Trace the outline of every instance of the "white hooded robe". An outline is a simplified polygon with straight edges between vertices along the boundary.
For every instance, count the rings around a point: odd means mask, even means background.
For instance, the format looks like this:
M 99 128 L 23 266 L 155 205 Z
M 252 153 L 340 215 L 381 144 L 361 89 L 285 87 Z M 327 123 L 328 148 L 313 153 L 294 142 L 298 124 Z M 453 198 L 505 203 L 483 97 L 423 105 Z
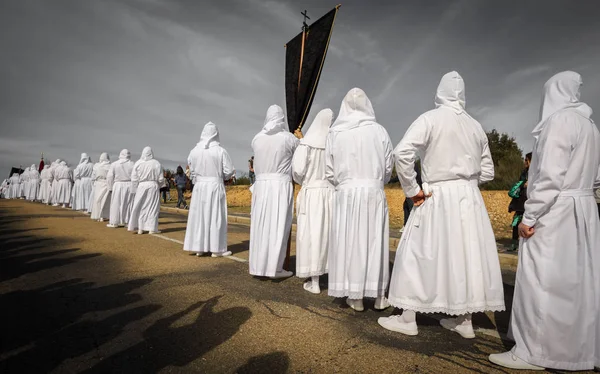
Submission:
M 47 205 L 49 202 L 51 190 L 53 176 L 50 170 L 50 165 L 45 165 L 40 175 L 40 179 L 41 179 L 39 192 L 38 196 L 38 200 Z
M 57 170 L 60 166 L 61 160 L 57 159 L 51 166 L 52 181 L 50 199 L 50 203 L 53 204 L 58 204 L 57 200 L 59 186 L 58 179 L 56 173 Z
M 109 219 L 110 213 L 110 192 L 107 177 L 111 164 L 107 153 L 102 153 L 99 159 L 99 162 L 93 165 L 93 172 L 91 178 L 93 182 L 93 199 L 91 202 L 91 213 L 90 218 L 94 220 L 103 219 Z
M 89 156 L 85 153 L 82 153 L 79 164 L 74 170 L 73 175 L 75 181 L 72 196 L 72 209 L 79 211 L 87 211 L 89 207 L 93 188 L 93 184 L 92 177 L 94 165 L 91 161 Z
M 540 124 L 532 131 L 535 139 L 532 161 L 529 171 L 527 199 L 522 223 L 535 229 L 533 237 L 521 240 L 509 335 L 517 342 L 512 353 L 532 365 L 562 370 L 590 370 L 600 365 L 600 224 L 593 189 L 600 187 L 600 133 L 591 118 L 592 109 L 580 101 L 581 76 L 573 72 L 563 72 L 552 77 L 545 85 Z
M 442 78 L 436 93 L 436 108 L 421 115 L 410 127 L 394 151 L 397 173 L 407 197 L 413 197 L 421 190 L 416 181 L 414 165 L 418 156 L 421 160 L 423 189 L 429 188 L 432 195 L 419 207 L 415 207 L 407 223 L 396 253 L 388 300 L 394 307 L 425 313 L 442 313 L 457 315 L 487 311 L 505 311 L 503 285 L 494 233 L 478 185 L 494 179 L 494 167 L 489 148 L 487 136 L 480 124 L 465 111 L 465 97 L 464 82 L 458 73 L 452 71 Z
M 40 174 L 34 163 L 30 168 L 28 178 L 29 176 L 29 184 L 27 192 L 27 200 L 32 201 L 36 201 L 40 185 Z
M 294 152 L 300 141 L 288 131 L 283 111 L 279 106 L 273 105 L 268 109 L 263 128 L 254 138 L 251 143 L 254 153 L 254 166 L 256 181 L 252 187 L 251 220 L 249 252 L 249 271 L 251 275 L 273 277 L 282 270 L 285 258 L 287 242 L 290 235 L 293 215 L 293 190 L 291 172 L 291 165 Z
M 210 122 L 205 125 L 201 135 L 200 141 L 190 153 L 188 159 L 194 186 L 190 206 L 183 250 L 201 253 L 207 252 L 220 253 L 227 251 L 227 203 L 224 182 L 233 176 L 234 170 L 230 156 L 224 148 L 220 146 L 218 129 L 214 123 Z
M 68 166 L 65 161 L 61 161 L 59 165 L 55 171 L 55 178 L 58 182 L 58 186 L 56 192 L 56 199 L 55 203 L 69 205 L 71 197 L 72 181 L 72 170 Z
M 19 196 L 20 192 L 20 183 L 21 179 L 18 173 L 14 173 L 11 178 L 9 178 L 10 185 L 9 188 L 8 195 L 7 199 L 17 199 L 21 196 Z
M 333 210 L 329 249 L 329 280 L 328 295 L 335 297 L 346 297 L 357 300 L 365 297 L 376 298 L 384 296 L 388 285 L 389 277 L 389 212 L 384 186 L 390 179 L 393 167 L 392 144 L 389 136 L 384 127 L 377 123 L 372 105 L 364 91 L 357 87 L 348 92 L 342 103 L 338 117 L 331 127 L 327 138 L 325 154 L 326 162 L 326 177 L 335 187 Z
M 111 191 L 110 214 L 109 224 L 116 226 L 126 226 L 129 222 L 134 196 L 131 189 L 131 176 L 134 164 L 130 159 L 130 153 L 126 148 L 120 152 L 119 159 L 111 164 L 107 177 L 108 186 Z
M 160 210 L 160 201 L 159 186 L 163 183 L 164 179 L 162 168 L 160 163 L 153 158 L 153 154 L 150 147 L 145 147 L 140 158 L 134 165 L 132 172 L 132 192 L 135 196 L 132 208 L 131 217 L 128 226 L 128 231 L 134 231 L 138 230 L 154 232 L 158 232 L 158 221 Z
M 297 221 L 296 244 L 296 276 L 302 278 L 322 275 L 328 272 L 328 262 L 329 230 L 331 223 L 333 196 L 333 187 L 325 175 L 325 146 L 328 133 L 333 117 L 333 112 L 329 109 L 324 109 L 318 113 L 306 134 L 295 151 L 292 163 L 292 172 L 294 181 L 302 186 L 297 197 L 296 207 Z

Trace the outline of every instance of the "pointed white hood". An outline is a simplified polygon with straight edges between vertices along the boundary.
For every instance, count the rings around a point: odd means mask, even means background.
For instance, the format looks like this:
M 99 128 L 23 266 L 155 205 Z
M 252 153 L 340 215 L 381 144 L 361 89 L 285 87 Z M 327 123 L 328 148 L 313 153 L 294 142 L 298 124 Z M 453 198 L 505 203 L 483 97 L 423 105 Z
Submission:
M 219 133 L 217 126 L 213 122 L 208 122 L 204 127 L 201 136 L 200 140 L 196 145 L 201 148 L 206 149 L 210 147 L 217 146 L 220 144 Z
M 332 122 L 334 114 L 332 110 L 327 108 L 320 111 L 316 116 L 308 130 L 305 136 L 301 139 L 300 143 L 311 147 L 321 149 L 325 149 L 325 145 L 327 137 L 328 132 Z
M 445 107 L 450 109 L 459 114 L 465 112 L 466 107 L 465 84 L 463 79 L 458 72 L 453 71 L 446 74 L 442 77 L 437 89 L 435 99 L 435 103 L 436 107 Z
M 376 123 L 376 118 L 372 104 L 364 91 L 359 88 L 353 88 L 346 95 L 342 102 L 338 116 L 334 123 L 331 126 L 330 131 L 334 132 L 347 130 L 358 127 Z

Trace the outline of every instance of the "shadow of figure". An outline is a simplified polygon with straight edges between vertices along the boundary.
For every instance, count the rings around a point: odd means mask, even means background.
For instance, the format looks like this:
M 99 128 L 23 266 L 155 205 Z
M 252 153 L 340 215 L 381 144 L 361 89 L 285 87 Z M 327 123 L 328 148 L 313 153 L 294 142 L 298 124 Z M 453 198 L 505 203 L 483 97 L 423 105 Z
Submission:
M 84 373 L 154 373 L 170 366 L 181 367 L 187 365 L 228 340 L 237 333 L 241 325 L 245 323 L 252 315 L 250 309 L 243 307 L 235 307 L 223 310 L 219 312 L 213 312 L 218 300 L 223 296 L 218 296 L 205 301 L 201 301 L 191 305 L 187 309 L 157 321 L 143 333 L 144 341 L 103 360 Z M 178 320 L 199 309 L 201 309 L 192 323 L 182 326 L 172 327 Z
M 273 374 L 286 373 L 289 367 L 290 361 L 288 353 L 279 351 L 250 358 L 246 363 L 235 371 L 236 374 L 254 374 L 258 373 Z
M 240 253 L 242 252 L 249 251 L 249 240 L 244 240 L 242 242 L 228 246 L 227 250 L 232 252 L 232 254 Z

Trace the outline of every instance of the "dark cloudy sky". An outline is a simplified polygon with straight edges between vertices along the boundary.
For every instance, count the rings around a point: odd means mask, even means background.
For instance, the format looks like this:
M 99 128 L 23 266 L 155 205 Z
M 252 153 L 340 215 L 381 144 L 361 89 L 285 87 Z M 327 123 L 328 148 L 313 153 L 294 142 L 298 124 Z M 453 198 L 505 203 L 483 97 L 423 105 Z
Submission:
M 284 107 L 284 44 L 300 31 L 302 10 L 307 9 L 314 20 L 335 6 L 336 2 L 289 0 L 85 0 L 2 0 L 0 4 L 0 167 L 4 175 L 10 166 L 37 164 L 41 151 L 50 159 L 63 158 L 76 165 L 81 152 L 88 152 L 95 162 L 104 150 L 115 160 L 121 148 L 129 148 L 136 159 L 144 146 L 152 145 L 156 157 L 168 167 L 184 164 L 190 149 L 197 143 L 203 125 L 210 120 L 219 125 L 222 145 L 228 149 L 238 171 L 247 171 L 247 159 L 251 154 L 250 139 L 261 129 L 267 107 L 274 102 Z M 562 70 L 575 70 L 584 76 L 583 100 L 600 111 L 600 33 L 600 1 L 594 0 L 474 0 L 452 1 L 446 0 L 360 1 L 344 1 L 338 15 L 329 52 L 309 121 L 323 107 L 331 107 L 336 114 L 344 94 L 354 86 L 364 89 L 373 102 L 378 121 L 387 129 L 396 144 L 412 121 L 423 112 L 433 107 L 433 95 L 442 74 L 457 69 L 466 81 L 468 110 L 487 129 L 495 128 L 514 135 L 523 149 L 528 150 L 533 143 L 529 134 L 537 121 L 542 85 L 551 75 Z

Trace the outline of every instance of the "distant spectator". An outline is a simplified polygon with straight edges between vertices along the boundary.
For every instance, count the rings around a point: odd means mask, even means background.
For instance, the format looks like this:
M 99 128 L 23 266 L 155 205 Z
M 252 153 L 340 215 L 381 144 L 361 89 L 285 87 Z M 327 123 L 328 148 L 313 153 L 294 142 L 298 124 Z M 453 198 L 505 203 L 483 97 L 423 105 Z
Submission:
M 177 166 L 177 172 L 175 176 L 175 183 L 178 193 L 178 197 L 177 208 L 179 208 L 183 205 L 184 209 L 188 209 L 188 206 L 186 202 L 184 197 L 184 193 L 186 189 L 186 186 L 188 179 L 184 172 L 182 166 Z
M 528 153 L 525 157 L 524 162 L 524 168 L 521 174 L 519 181 L 513 186 L 509 192 L 509 195 L 512 199 L 509 205 L 509 213 L 515 212 L 512 223 L 512 241 L 510 251 L 514 251 L 518 250 L 519 244 L 518 226 L 522 219 L 525 210 L 524 206 L 527 199 L 528 174 L 532 156 L 532 153 Z
M 254 157 L 253 155 L 249 161 L 249 174 L 250 184 L 253 185 L 255 181 L 255 175 L 253 163 L 254 161 Z
M 160 192 L 162 196 L 163 200 L 166 205 L 167 202 L 167 193 L 169 189 L 167 179 L 167 172 L 165 171 L 163 171 L 163 178 L 161 179 L 160 186 Z

